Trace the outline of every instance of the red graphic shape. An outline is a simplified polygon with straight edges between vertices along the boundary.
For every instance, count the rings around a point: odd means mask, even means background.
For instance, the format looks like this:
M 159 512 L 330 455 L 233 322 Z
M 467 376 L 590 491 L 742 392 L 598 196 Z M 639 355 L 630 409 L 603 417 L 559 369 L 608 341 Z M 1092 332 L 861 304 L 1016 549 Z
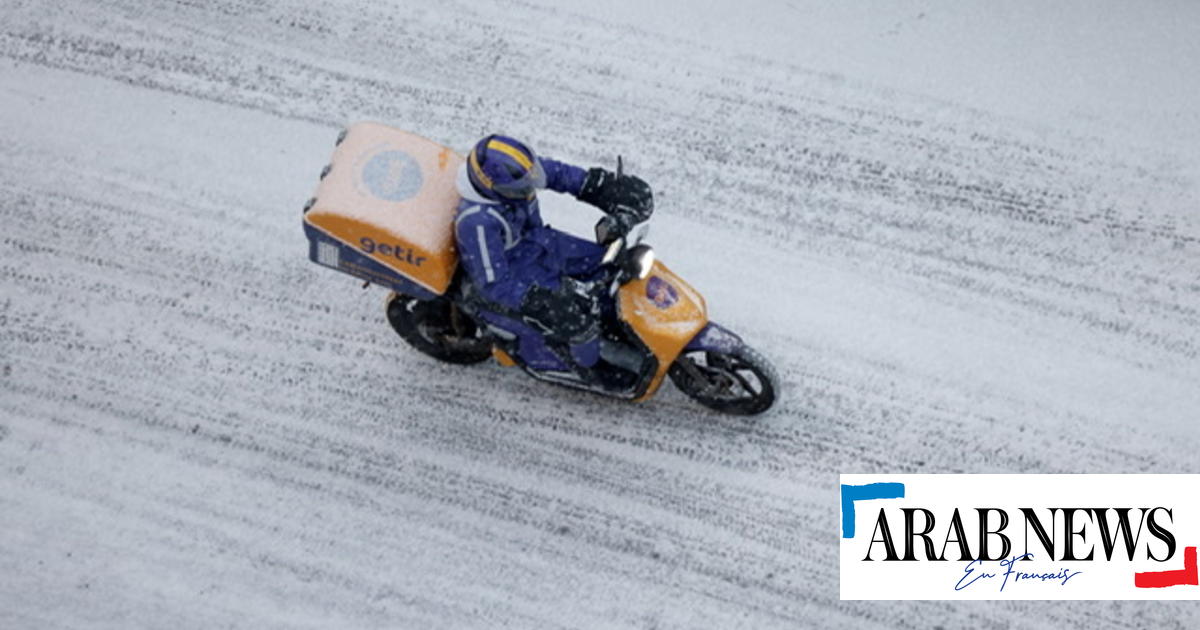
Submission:
M 1184 569 L 1155 572 L 1143 572 L 1135 573 L 1135 586 L 1139 588 L 1161 588 L 1179 585 L 1195 585 L 1200 586 L 1200 572 L 1198 572 L 1197 555 L 1197 547 L 1186 547 L 1184 553 Z

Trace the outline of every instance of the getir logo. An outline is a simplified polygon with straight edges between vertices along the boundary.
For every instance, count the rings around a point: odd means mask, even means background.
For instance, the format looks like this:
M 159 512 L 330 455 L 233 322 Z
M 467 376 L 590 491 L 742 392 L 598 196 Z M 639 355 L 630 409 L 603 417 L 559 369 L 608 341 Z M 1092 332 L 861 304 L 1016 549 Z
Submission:
M 1200 599 L 1200 574 L 1197 569 L 1197 550 L 1200 540 L 1200 475 L 842 475 L 840 491 L 841 525 L 841 595 L 843 599 Z

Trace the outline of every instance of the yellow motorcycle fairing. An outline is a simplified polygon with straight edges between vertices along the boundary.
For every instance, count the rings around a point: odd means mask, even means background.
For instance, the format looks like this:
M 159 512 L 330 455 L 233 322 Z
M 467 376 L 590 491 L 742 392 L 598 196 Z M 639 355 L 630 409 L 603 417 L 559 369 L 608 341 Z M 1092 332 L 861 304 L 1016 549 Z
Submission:
M 688 284 L 657 260 L 645 279 L 631 281 L 620 288 L 617 297 L 618 317 L 626 323 L 658 360 L 657 370 L 645 391 L 636 400 L 641 401 L 653 395 L 661 385 L 671 365 L 686 346 L 708 323 L 706 304 L 703 297 Z

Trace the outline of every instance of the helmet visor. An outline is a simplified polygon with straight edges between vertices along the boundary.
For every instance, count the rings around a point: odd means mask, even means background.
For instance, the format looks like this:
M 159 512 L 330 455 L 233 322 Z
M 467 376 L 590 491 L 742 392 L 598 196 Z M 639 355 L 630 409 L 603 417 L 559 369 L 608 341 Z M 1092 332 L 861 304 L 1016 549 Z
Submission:
M 533 198 L 537 189 L 546 187 L 546 176 L 540 160 L 534 159 L 532 166 L 521 178 L 508 182 L 493 184 L 492 190 L 499 195 L 508 199 L 521 200 L 528 200 Z

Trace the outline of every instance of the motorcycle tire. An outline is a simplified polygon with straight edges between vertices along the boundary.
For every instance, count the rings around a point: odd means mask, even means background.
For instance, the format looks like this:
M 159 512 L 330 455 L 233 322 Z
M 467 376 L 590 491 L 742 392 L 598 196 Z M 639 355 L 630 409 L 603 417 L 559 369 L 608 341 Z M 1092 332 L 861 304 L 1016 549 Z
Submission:
M 701 404 L 716 411 L 736 415 L 755 415 L 765 412 L 774 404 L 779 388 L 779 379 L 774 367 L 758 352 L 748 346 L 741 346 L 729 352 L 698 350 L 680 354 L 667 373 L 678 389 Z
M 387 319 L 396 333 L 410 345 L 421 352 L 434 358 L 451 364 L 473 364 L 485 361 L 492 356 L 492 342 L 475 322 L 450 301 L 444 298 L 424 300 L 401 294 L 393 294 L 388 300 L 386 306 Z

